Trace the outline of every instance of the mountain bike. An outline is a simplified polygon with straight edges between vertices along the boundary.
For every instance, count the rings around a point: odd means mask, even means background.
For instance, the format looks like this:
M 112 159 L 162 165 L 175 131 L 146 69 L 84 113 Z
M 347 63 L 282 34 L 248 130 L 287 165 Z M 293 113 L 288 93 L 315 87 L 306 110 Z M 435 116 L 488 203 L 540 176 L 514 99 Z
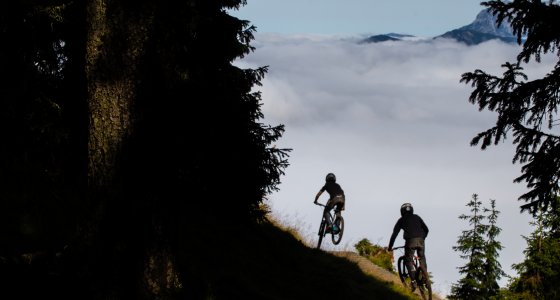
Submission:
M 319 237 L 317 247 L 318 250 L 321 245 L 324 236 L 331 232 L 331 236 L 333 244 L 338 245 L 340 242 L 343 235 L 344 227 L 344 220 L 341 214 L 341 211 L 337 205 L 335 208 L 329 211 L 328 215 L 330 222 L 333 226 L 330 232 L 327 232 L 327 225 L 328 223 L 323 214 L 318 233 Z M 323 207 L 327 206 L 320 203 L 316 203 L 317 205 Z
M 418 255 L 413 255 L 413 266 L 416 271 L 415 281 L 422 299 L 427 300 L 432 300 L 432 295 L 431 282 L 428 273 L 420 264 Z M 399 277 L 404 286 L 413 292 L 417 289 L 413 284 L 405 264 L 405 256 L 403 252 L 403 255 L 398 258 L 397 265 Z M 403 246 L 393 248 L 393 250 L 398 249 L 404 249 L 404 246 Z

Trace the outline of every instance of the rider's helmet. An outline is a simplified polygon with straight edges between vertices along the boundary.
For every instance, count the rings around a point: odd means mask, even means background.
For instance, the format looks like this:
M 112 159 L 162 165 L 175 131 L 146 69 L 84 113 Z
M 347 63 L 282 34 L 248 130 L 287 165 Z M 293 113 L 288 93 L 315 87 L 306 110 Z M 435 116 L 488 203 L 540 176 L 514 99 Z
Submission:
M 336 176 L 332 173 L 328 173 L 326 176 L 325 180 L 327 181 L 325 182 L 336 182 Z
M 404 216 L 406 214 L 413 214 L 413 208 L 411 204 L 409 203 L 405 203 L 403 204 L 402 205 L 400 209 L 401 215 L 402 216 Z

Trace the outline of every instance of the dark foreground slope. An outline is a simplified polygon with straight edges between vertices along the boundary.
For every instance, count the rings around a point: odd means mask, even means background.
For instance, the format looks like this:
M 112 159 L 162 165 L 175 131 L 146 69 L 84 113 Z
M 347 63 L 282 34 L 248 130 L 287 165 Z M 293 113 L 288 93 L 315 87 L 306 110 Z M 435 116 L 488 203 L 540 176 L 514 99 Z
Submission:
M 110 299 L 170 299 L 253 300 L 284 299 L 288 300 L 306 299 L 347 299 L 351 300 L 370 299 L 417 299 L 408 293 L 393 279 L 383 277 L 366 270 L 348 255 L 333 254 L 307 247 L 290 233 L 283 230 L 270 223 L 254 224 L 241 224 L 200 216 L 191 220 L 191 227 L 176 232 L 180 245 L 175 245 L 181 254 L 173 259 L 173 266 L 165 267 L 159 271 L 152 269 L 150 278 L 163 282 L 170 282 L 170 270 L 176 270 L 180 279 L 179 288 L 167 291 L 153 290 L 152 296 L 144 294 L 115 293 Z M 0 299 L 37 299 L 46 298 L 69 299 L 108 299 L 106 294 L 96 294 L 95 290 L 109 290 L 95 282 L 84 282 L 79 273 L 66 273 L 57 271 L 59 262 L 47 263 L 24 261 L 8 263 L 5 257 L 0 257 Z M 103 276 L 110 276 L 116 271 L 109 267 L 103 272 Z M 121 278 L 120 282 L 126 282 L 132 278 Z M 114 291 L 122 291 L 120 287 L 114 287 Z
M 308 248 L 289 234 L 271 224 L 264 224 L 248 226 L 214 226 L 217 224 L 207 224 L 205 231 L 192 232 L 193 241 L 197 241 L 187 251 L 191 266 L 192 285 L 183 287 L 199 293 L 191 296 L 197 298 L 226 299 L 350 299 L 354 300 L 365 299 L 414 299 L 397 285 L 366 275 L 354 262 L 319 250 Z

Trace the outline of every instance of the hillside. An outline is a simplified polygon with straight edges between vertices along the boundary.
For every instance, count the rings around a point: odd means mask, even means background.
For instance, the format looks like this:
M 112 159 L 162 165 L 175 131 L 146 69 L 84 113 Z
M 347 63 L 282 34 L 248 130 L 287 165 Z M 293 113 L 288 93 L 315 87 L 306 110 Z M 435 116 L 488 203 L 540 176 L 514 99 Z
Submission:
M 355 263 L 365 274 L 372 276 L 378 279 L 383 281 L 390 282 L 396 285 L 401 285 L 400 280 L 397 275 L 372 263 L 367 259 L 354 252 L 340 251 L 342 252 L 333 252 L 331 253 L 337 256 L 342 257 L 350 261 Z M 433 294 L 432 300 L 438 300 L 445 299 L 438 295 Z
M 367 299 L 418 299 L 404 290 L 394 275 L 390 276 L 378 271 L 371 271 L 375 266 L 353 253 L 330 253 L 308 247 L 288 233 L 271 224 L 267 223 L 258 225 L 249 225 L 234 229 L 212 228 L 207 226 L 205 230 L 192 237 L 200 244 L 187 249 L 191 258 L 190 265 L 192 280 L 199 286 L 193 286 L 193 291 L 199 291 L 195 298 L 228 299 L 350 299 L 354 300 Z
M 400 293 L 394 290 L 394 286 L 363 273 L 359 267 L 347 260 L 322 251 L 309 248 L 289 234 L 269 223 L 257 225 L 239 225 L 224 231 L 222 227 L 215 227 L 211 224 L 206 224 L 206 229 L 192 236 L 197 245 L 187 248 L 191 273 L 193 298 L 232 299 L 414 299 L 404 293 Z
M 291 233 L 280 228 L 269 222 L 258 224 L 241 224 L 199 216 L 188 232 L 178 232 L 183 238 L 183 243 L 175 246 L 180 248 L 182 255 L 172 260 L 173 264 L 159 270 L 151 268 L 152 280 L 147 284 L 160 282 L 165 284 L 151 289 L 158 299 L 236 299 L 282 300 L 337 299 L 359 300 L 374 299 L 420 299 L 403 288 L 396 275 L 373 264 L 366 259 L 353 252 L 328 252 L 308 247 Z M 37 299 L 38 297 L 55 296 L 59 299 L 75 299 L 74 296 L 86 293 L 92 299 L 99 299 L 82 288 L 84 284 L 79 277 L 71 277 L 61 273 L 41 261 L 33 262 L 7 263 L 13 259 L 0 257 L 1 283 L 5 295 L 18 295 L 18 299 Z M 180 276 L 180 283 L 177 288 L 174 276 Z M 105 270 L 104 275 L 110 275 L 113 270 Z

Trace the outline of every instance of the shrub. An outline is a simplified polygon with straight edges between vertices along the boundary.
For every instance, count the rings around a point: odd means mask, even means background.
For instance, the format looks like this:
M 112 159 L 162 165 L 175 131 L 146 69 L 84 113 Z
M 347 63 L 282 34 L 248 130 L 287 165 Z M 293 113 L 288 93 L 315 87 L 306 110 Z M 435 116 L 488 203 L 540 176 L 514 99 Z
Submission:
M 364 238 L 354 245 L 355 249 L 358 251 L 359 255 L 366 258 L 376 265 L 381 267 L 392 272 L 395 271 L 393 266 L 392 259 L 392 255 L 388 252 L 382 247 L 378 245 L 373 245 L 368 239 Z

